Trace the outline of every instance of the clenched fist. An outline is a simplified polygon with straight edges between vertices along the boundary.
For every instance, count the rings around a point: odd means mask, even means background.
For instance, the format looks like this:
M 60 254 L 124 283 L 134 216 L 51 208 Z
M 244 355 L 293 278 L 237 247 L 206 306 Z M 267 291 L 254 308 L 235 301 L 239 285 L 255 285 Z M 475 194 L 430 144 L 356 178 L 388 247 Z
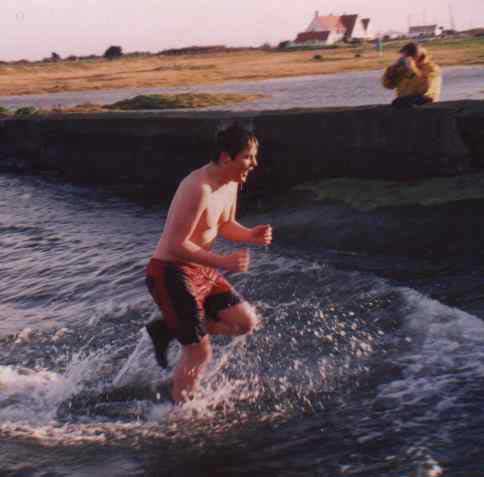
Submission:
M 272 229 L 271 225 L 264 224 L 266 225 L 259 225 L 251 229 L 251 242 L 257 245 L 261 245 L 266 246 L 272 244 Z
M 250 262 L 250 254 L 248 249 L 242 249 L 229 255 L 223 256 L 222 268 L 232 272 L 247 272 L 249 268 Z

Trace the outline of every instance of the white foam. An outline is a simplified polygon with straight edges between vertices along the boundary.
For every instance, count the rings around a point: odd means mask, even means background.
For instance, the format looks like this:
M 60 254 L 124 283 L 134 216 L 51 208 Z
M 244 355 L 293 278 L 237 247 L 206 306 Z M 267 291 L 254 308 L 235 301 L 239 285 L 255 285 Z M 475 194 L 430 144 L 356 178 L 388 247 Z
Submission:
M 59 382 L 57 389 L 52 389 L 48 404 L 51 413 L 44 419 L 38 419 L 37 410 L 47 404 L 34 398 L 34 402 L 22 399 L 10 407 L 10 418 L 1 429 L 13 432 L 22 423 L 19 433 L 34 433 L 44 439 L 63 442 L 62 432 L 66 433 L 66 440 L 87 439 L 102 440 L 101 434 L 152 433 L 153 425 L 175 424 L 184 419 L 214 420 L 219 423 L 219 429 L 233 421 L 244 422 L 248 420 L 271 421 L 289 416 L 295 412 L 312 412 L 321 391 L 329 392 L 340 382 L 350 382 L 351 378 L 369 369 L 363 364 L 378 346 L 378 337 L 367 332 L 354 311 L 346 309 L 338 303 L 322 307 L 321 290 L 315 290 L 310 298 L 302 289 L 287 296 L 258 304 L 258 308 L 263 311 L 265 324 L 254 335 L 230 340 L 215 338 L 213 342 L 214 358 L 203 378 L 196 398 L 177 408 L 163 403 L 148 406 L 142 416 L 148 421 L 141 424 L 133 413 L 133 426 L 119 427 L 115 422 L 97 435 L 100 419 L 97 415 L 79 416 L 84 424 L 64 426 L 54 420 L 57 406 L 71 396 L 84 391 L 101 391 L 106 387 L 158 383 L 167 377 L 170 372 L 161 372 L 155 361 L 152 346 L 146 331 L 142 329 L 134 349 L 132 340 L 127 344 L 118 343 L 93 351 L 91 341 L 95 343 L 99 333 L 86 340 L 79 352 L 69 357 L 66 371 L 57 375 Z M 254 268 L 271 266 L 271 274 L 287 276 L 288 270 L 299 273 L 324 271 L 324 287 L 331 272 L 326 265 L 305 260 L 282 257 L 272 253 L 256 257 Z M 96 329 L 107 319 L 125 317 L 132 311 L 129 306 L 118 306 L 108 301 L 94 313 L 88 325 Z M 68 333 L 60 329 L 52 338 L 61 342 Z M 173 346 L 171 362 L 176 362 L 181 347 Z M 245 280 L 254 279 L 246 275 Z M 124 361 L 116 360 L 122 356 Z
M 165 436 L 158 426 L 153 425 L 149 426 L 140 422 L 124 423 L 92 423 L 60 424 L 54 421 L 38 424 L 34 427 L 27 423 L 21 421 L 2 423 L 0 427 L 0 436 L 8 438 L 34 440 L 45 446 L 77 446 L 91 443 L 101 445 L 105 444 L 125 446 L 130 439 L 134 446 L 139 439 L 148 438 L 155 438 Z
M 56 410 L 56 405 L 68 392 L 69 385 L 66 379 L 61 375 L 44 369 L 32 370 L 25 368 L 16 368 L 12 366 L 0 366 L 0 415 L 3 420 L 23 420 L 39 422 L 44 422 L 51 419 Z
M 484 376 L 484 323 L 478 318 L 456 308 L 449 307 L 409 289 L 401 289 L 406 302 L 404 333 L 410 335 L 410 348 L 400 356 L 395 358 L 396 363 L 402 368 L 403 374 L 401 378 L 385 384 L 379 388 L 378 398 L 391 399 L 393 403 L 393 412 L 397 413 L 397 409 L 411 408 L 415 419 L 400 423 L 404 427 L 412 427 L 422 419 L 437 420 L 440 414 L 451 408 L 458 411 L 460 400 L 465 397 L 469 387 L 473 385 L 475 379 Z M 419 403 L 423 403 L 420 412 L 418 407 Z
M 408 308 L 406 318 L 408 326 L 429 338 L 447 338 L 452 341 L 473 341 L 477 343 L 484 343 L 484 323 L 478 318 L 457 308 L 453 308 L 445 305 L 437 301 L 424 296 L 414 290 L 403 288 L 401 291 L 407 302 Z
M 15 341 L 16 344 L 25 343 L 31 343 L 35 334 L 33 329 L 29 327 L 28 327 L 26 328 L 25 328 L 20 332 L 18 334 Z
M 160 372 L 158 365 L 156 363 L 153 348 L 148 334 L 144 328 L 143 328 L 140 334 L 140 338 L 135 349 L 129 356 L 125 363 L 113 379 L 111 383 L 115 386 L 123 386 L 136 383 L 149 383 L 157 380 L 160 381 L 165 373 Z M 170 356 L 170 361 L 173 361 L 173 357 Z

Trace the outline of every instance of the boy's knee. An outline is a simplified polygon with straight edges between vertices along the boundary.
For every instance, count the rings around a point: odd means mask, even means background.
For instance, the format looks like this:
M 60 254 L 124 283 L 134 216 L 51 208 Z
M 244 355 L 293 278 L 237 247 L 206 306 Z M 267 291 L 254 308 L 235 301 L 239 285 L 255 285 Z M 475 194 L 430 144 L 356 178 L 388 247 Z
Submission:
M 243 320 L 240 324 L 240 328 L 241 334 L 249 334 L 253 332 L 257 327 L 259 323 L 259 321 L 255 312 L 253 308 L 251 306 L 246 315 L 245 320 Z

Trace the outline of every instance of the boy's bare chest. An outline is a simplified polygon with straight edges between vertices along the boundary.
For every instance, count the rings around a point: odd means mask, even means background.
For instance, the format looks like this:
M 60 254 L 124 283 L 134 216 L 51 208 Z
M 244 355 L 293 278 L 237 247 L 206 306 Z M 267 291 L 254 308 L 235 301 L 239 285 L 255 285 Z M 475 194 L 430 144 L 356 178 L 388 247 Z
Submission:
M 207 201 L 207 207 L 203 215 L 206 228 L 217 228 L 220 224 L 229 220 L 231 207 L 233 202 L 233 198 L 229 191 L 222 191 L 224 192 L 211 194 Z

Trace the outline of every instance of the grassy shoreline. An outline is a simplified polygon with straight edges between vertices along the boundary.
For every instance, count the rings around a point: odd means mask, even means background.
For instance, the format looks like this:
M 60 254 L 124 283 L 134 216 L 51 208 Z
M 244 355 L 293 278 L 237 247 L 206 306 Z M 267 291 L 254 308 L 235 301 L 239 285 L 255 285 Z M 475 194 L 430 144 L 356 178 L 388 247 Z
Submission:
M 269 50 L 255 50 L 173 56 L 162 55 L 128 56 L 112 61 L 101 59 L 37 63 L 0 64 L 0 96 L 22 95 L 77 91 L 91 91 L 115 89 L 206 85 L 234 81 L 259 80 L 357 71 L 380 70 L 394 60 L 403 41 L 386 44 L 381 57 L 371 44 L 360 46 L 343 46 L 335 48 L 291 51 Z M 484 38 L 437 39 L 426 44 L 436 62 L 442 66 L 475 65 L 484 65 Z
M 27 117 L 55 114 L 88 113 L 124 112 L 135 111 L 185 110 L 198 108 L 202 108 L 255 101 L 265 96 L 258 94 L 233 94 L 225 93 L 217 94 L 199 93 L 197 94 L 187 93 L 182 94 L 166 95 L 157 94 L 149 95 L 140 95 L 110 104 L 105 104 L 85 103 L 69 107 L 56 107 L 49 109 L 40 109 L 33 107 L 22 107 L 15 110 L 10 110 L 0 106 L 0 118 Z
M 425 207 L 466 200 L 484 200 L 484 172 L 475 173 L 443 177 L 436 177 L 411 181 L 398 181 L 349 178 L 331 178 L 319 181 L 309 182 L 293 187 L 288 194 L 304 193 L 305 200 L 310 200 L 316 203 L 328 203 L 335 202 L 342 203 L 362 211 L 371 211 L 379 208 L 394 207 L 403 207 L 417 205 Z

